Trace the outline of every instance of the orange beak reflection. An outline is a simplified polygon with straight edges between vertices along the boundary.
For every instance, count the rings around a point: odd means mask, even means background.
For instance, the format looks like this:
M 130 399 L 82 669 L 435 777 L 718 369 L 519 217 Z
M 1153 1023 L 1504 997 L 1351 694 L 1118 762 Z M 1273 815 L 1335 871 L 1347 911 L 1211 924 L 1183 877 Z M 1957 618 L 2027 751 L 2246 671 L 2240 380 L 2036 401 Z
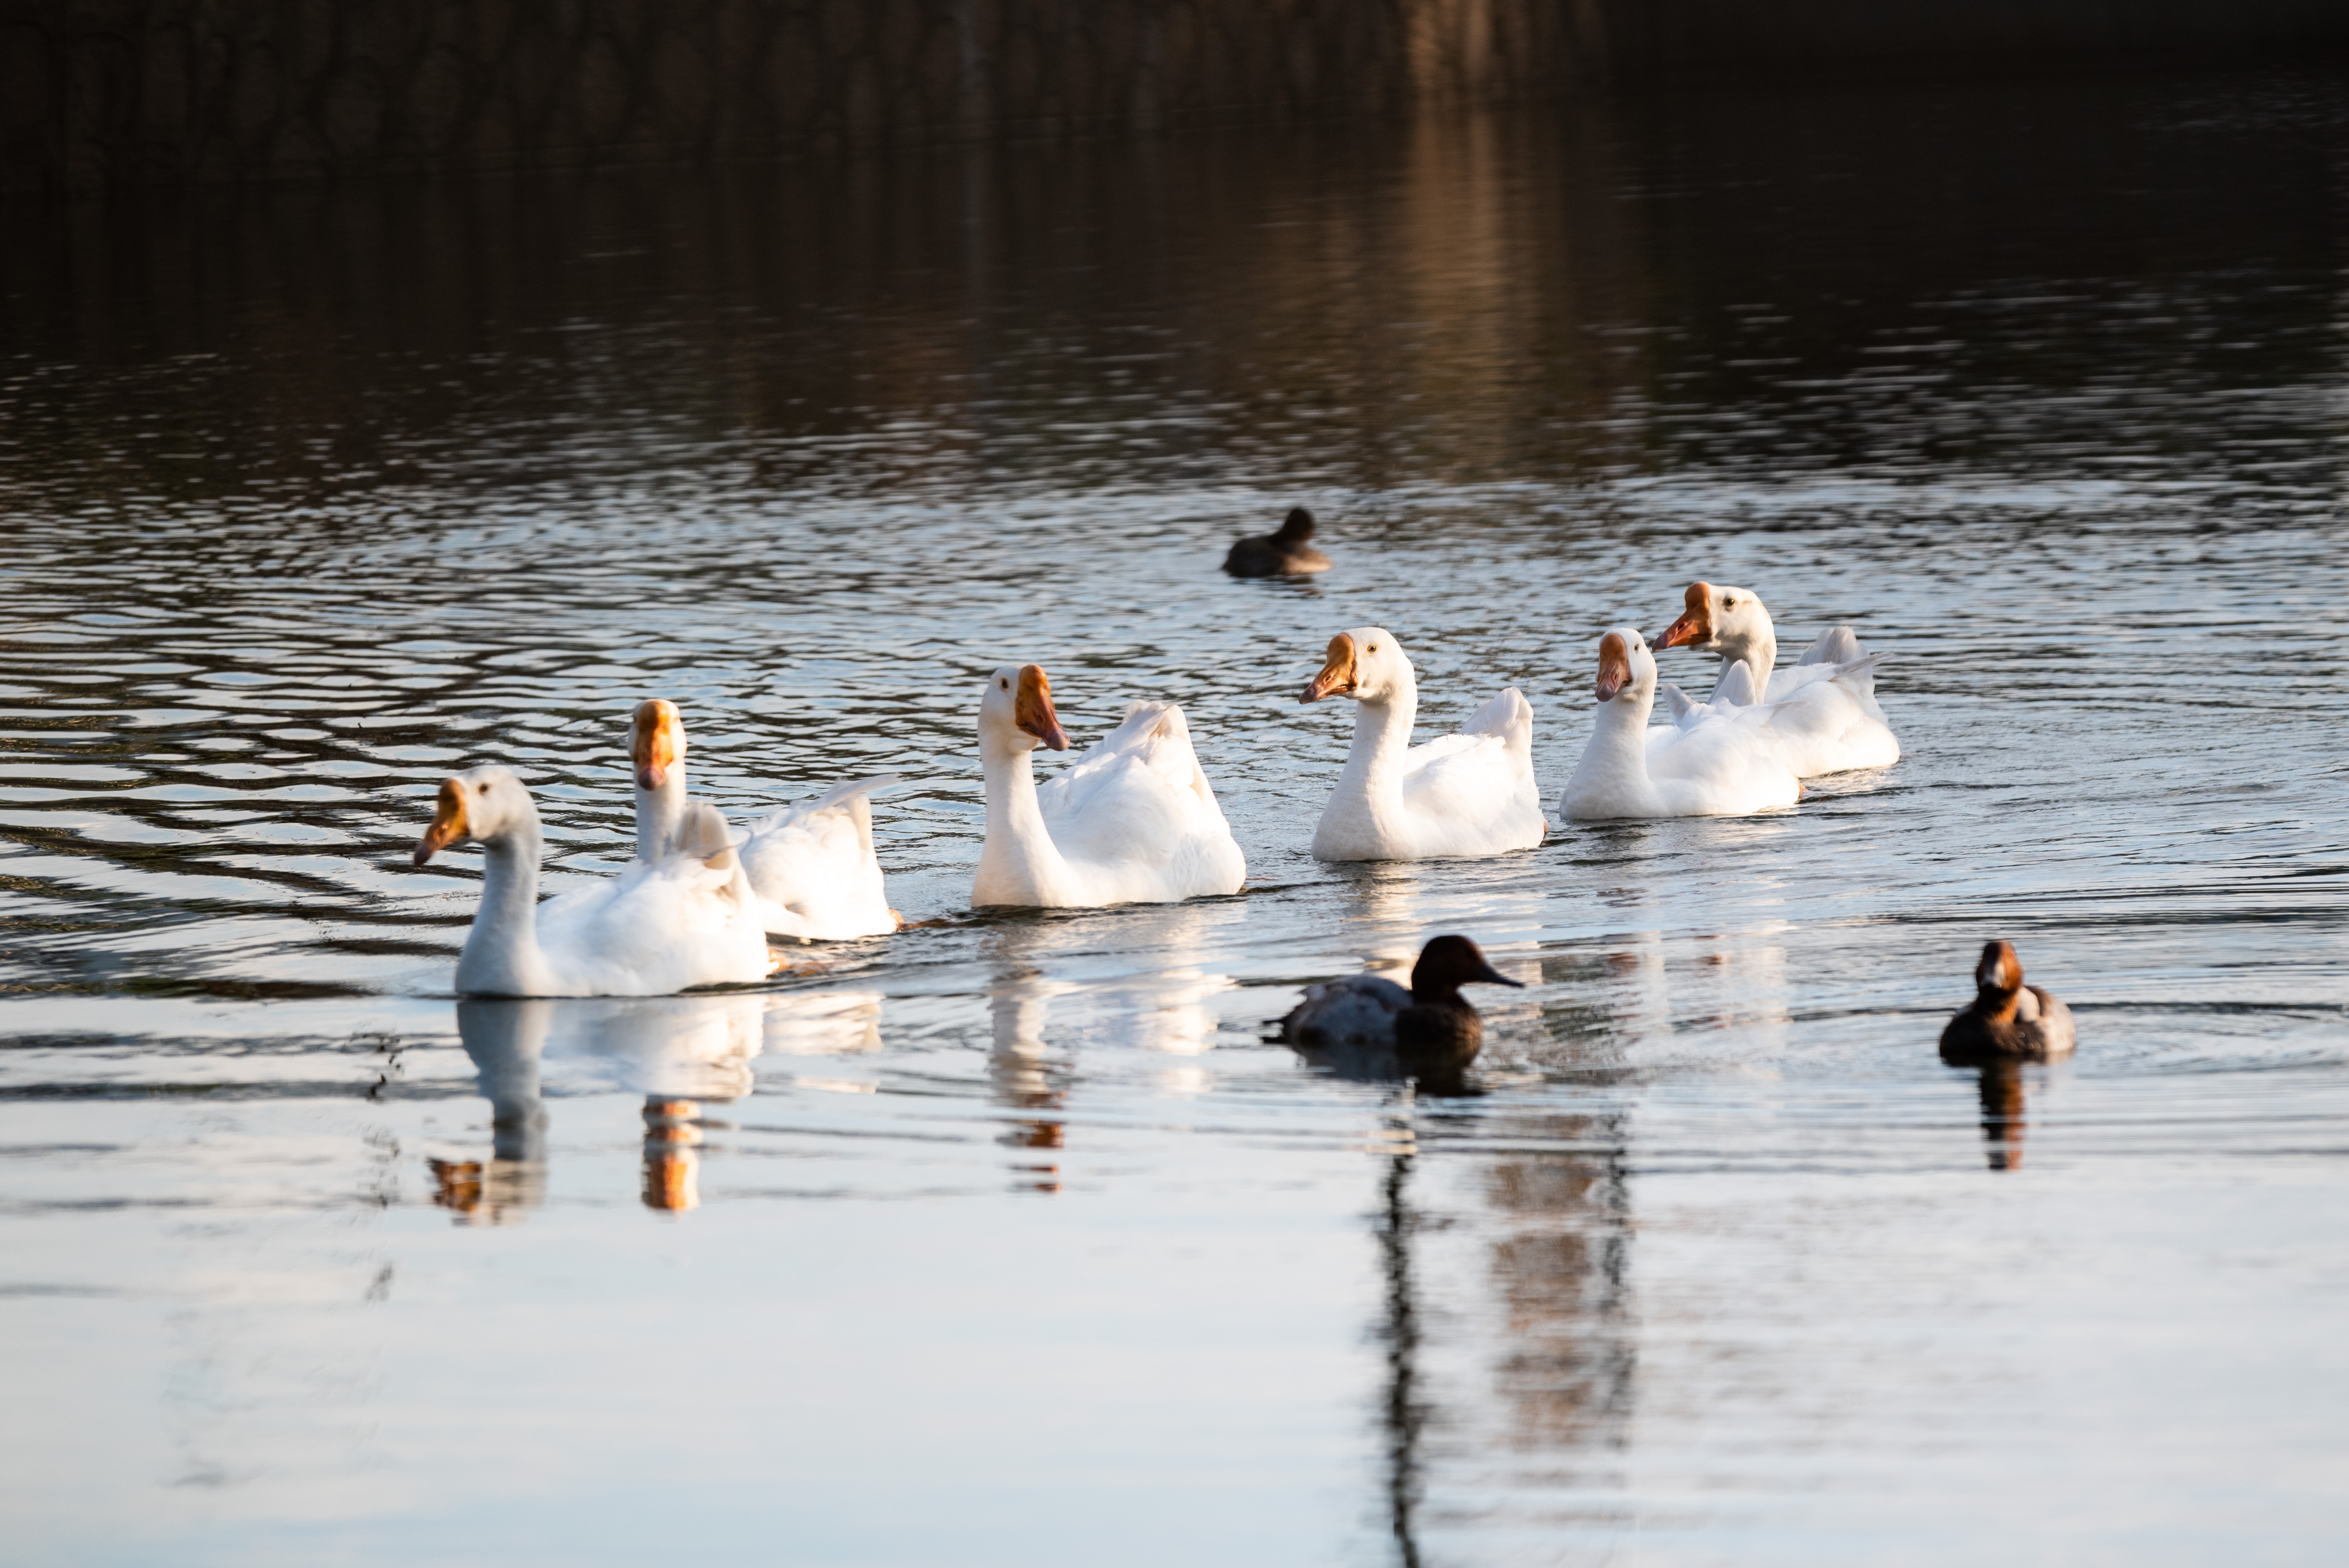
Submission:
M 1023 665 L 1019 672 L 1014 719 L 1019 728 L 1036 738 L 1043 746 L 1054 750 L 1068 750 L 1070 740 L 1057 717 L 1046 673 L 1039 665 Z
M 462 786 L 454 778 L 444 780 L 439 790 L 434 818 L 413 852 L 412 864 L 421 867 L 443 849 L 470 836 Z
M 1683 645 L 1703 645 L 1711 642 L 1713 633 L 1711 619 L 1711 597 L 1713 591 L 1710 584 L 1701 582 L 1689 586 L 1684 594 L 1684 612 L 1652 645 L 1659 650 Z
M 649 699 L 636 710 L 631 751 L 638 785 L 648 790 L 660 789 L 669 769 L 684 758 L 686 745 L 681 718 L 674 704 L 665 699 Z
M 1598 676 L 1595 688 L 1598 700 L 1603 703 L 1609 700 L 1630 683 L 1631 676 L 1628 646 L 1620 634 L 1609 632 L 1601 639 Z
M 1357 686 L 1356 667 L 1357 651 L 1350 634 L 1340 633 L 1331 638 L 1328 645 L 1324 667 L 1305 688 L 1299 698 L 1300 704 L 1309 704 L 1333 695 L 1352 695 Z

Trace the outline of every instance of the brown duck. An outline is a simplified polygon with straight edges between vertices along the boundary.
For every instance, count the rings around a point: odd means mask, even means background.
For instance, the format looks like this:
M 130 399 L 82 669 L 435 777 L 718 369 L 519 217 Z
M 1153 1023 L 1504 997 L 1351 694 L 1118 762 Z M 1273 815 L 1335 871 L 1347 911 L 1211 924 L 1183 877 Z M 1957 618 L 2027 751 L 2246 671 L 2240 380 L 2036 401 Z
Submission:
M 1316 522 L 1308 509 L 1292 508 L 1279 530 L 1268 535 L 1241 538 L 1231 546 L 1223 568 L 1233 575 L 1250 578 L 1319 573 L 1330 568 L 1330 559 L 1308 542 L 1315 533 Z
M 1976 970 L 1978 994 L 1972 1005 L 1951 1019 L 1940 1037 L 1940 1053 L 1951 1065 L 1972 1065 L 2002 1060 L 2050 1060 L 2070 1055 L 2075 1047 L 2073 1016 L 2064 1003 L 2044 988 L 2024 984 L 2023 967 L 2013 945 L 2002 939 L 1987 943 Z

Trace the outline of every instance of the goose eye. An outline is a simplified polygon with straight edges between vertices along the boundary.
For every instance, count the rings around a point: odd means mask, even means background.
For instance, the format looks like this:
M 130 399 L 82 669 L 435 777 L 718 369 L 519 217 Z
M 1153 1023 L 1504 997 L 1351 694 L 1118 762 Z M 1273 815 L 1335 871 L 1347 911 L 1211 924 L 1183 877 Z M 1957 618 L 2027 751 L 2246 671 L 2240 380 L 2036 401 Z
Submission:
M 1009 691 L 1009 684 L 1008 680 L 999 680 L 999 689 L 1005 690 Z

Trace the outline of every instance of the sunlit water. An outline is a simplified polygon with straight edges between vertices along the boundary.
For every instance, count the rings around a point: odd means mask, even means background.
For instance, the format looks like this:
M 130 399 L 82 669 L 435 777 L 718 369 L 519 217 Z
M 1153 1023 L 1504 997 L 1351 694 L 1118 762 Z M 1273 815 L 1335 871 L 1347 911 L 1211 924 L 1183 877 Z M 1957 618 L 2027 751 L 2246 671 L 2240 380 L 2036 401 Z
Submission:
M 2322 78 L 2268 77 L 1803 94 L 846 165 L 162 198 L 13 211 L 0 261 L 0 1519 L 24 1563 L 2301 1563 L 2333 1559 L 2349 1537 L 2349 536 L 2342 513 L 2349 94 Z M 1588 730 L 1596 633 L 1665 624 L 1696 576 L 1760 591 L 1793 649 L 1842 620 L 1886 655 L 1878 690 L 1908 755 L 1763 819 L 1578 828 L 1492 862 L 1331 869 L 1305 853 L 1352 713 L 1293 700 L 1333 630 L 1384 624 L 1418 662 L 1425 737 L 1516 683 L 1553 803 Z M 479 759 L 514 764 L 539 793 L 557 887 L 626 857 L 626 714 L 656 693 L 685 709 L 695 788 L 741 818 L 856 773 L 904 775 L 875 812 L 902 935 L 802 953 L 771 990 L 667 1001 L 457 1006 L 449 992 L 478 860 L 408 864 L 439 777 Z M 1244 894 L 1174 907 L 976 917 L 978 678 L 1004 660 L 1040 660 L 1081 744 L 1142 696 L 1179 699 L 1251 867 Z M 1490 1043 L 1465 1099 L 1326 1075 L 1260 1038 L 1308 981 L 1393 962 L 1457 929 L 1528 987 L 1489 996 Z M 1992 934 L 2079 1013 L 2077 1064 L 1984 1087 L 1932 1047 Z M 1227 581 L 1221 551 L 1299 501 L 1319 511 L 1337 569 L 1306 586 Z

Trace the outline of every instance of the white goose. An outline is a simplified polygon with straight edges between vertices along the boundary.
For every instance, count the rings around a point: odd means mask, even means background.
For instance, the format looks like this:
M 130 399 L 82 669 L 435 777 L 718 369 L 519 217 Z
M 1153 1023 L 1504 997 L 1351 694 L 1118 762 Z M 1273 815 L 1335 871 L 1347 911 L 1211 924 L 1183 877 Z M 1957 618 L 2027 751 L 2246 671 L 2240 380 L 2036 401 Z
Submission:
M 1003 666 L 988 677 L 979 711 L 978 730 L 986 791 L 986 837 L 973 887 L 974 905 L 1090 907 L 1130 902 L 1165 902 L 1238 892 L 1246 875 L 1245 861 L 1197 760 L 1182 711 L 1173 704 L 1135 702 L 1118 727 L 1040 789 L 1034 781 L 1031 753 L 1039 744 L 1064 751 L 1070 743 L 1052 706 L 1048 677 L 1040 665 Z
M 890 907 L 874 842 L 868 796 L 900 780 L 886 774 L 856 780 L 775 812 L 751 827 L 738 851 L 768 933 L 803 941 L 840 941 L 891 934 L 901 921 Z M 640 705 L 635 714 L 631 755 L 636 771 L 637 861 L 649 864 L 672 851 L 678 826 L 688 808 L 684 761 L 688 740 L 675 704 L 653 698 Z
M 1360 707 L 1347 761 L 1317 827 L 1310 851 L 1319 860 L 1336 861 L 1482 857 L 1535 847 L 1544 840 L 1547 824 L 1531 761 L 1532 708 L 1514 687 L 1505 688 L 1470 718 L 1463 732 L 1411 747 L 1417 699 L 1414 667 L 1396 639 L 1383 628 L 1361 627 L 1331 637 L 1323 668 L 1299 696 L 1306 705 L 1333 695 L 1355 697 Z
M 1749 590 L 1696 583 L 1686 589 L 1683 614 L 1654 645 L 1658 651 L 1683 645 L 1716 653 L 1723 659 L 1723 676 L 1712 701 L 1740 706 L 1757 702 L 1779 705 L 1770 723 L 1784 742 L 1789 764 L 1801 778 L 1894 763 L 1901 751 L 1874 696 L 1874 662 L 1847 624 L 1822 633 L 1794 666 L 1777 669 L 1775 628 L 1762 601 Z M 1750 666 L 1747 676 L 1738 676 L 1740 665 Z
M 1625 626 L 1601 637 L 1596 693 L 1599 705 L 1592 735 L 1560 801 L 1561 814 L 1570 820 L 1636 819 L 1711 815 L 1740 815 L 1795 803 L 1802 789 L 1770 724 L 1773 707 L 1751 707 L 1733 717 L 1703 710 L 1693 714 L 1679 727 L 1648 727 L 1656 691 L 1656 665 L 1639 631 Z
M 667 995 L 698 985 L 761 981 L 774 967 L 759 919 L 757 903 L 714 807 L 690 803 L 677 828 L 678 848 L 650 864 L 632 863 L 620 877 L 538 903 L 537 887 L 543 842 L 538 814 L 529 791 L 509 769 L 488 765 L 447 779 L 440 789 L 434 818 L 412 855 L 419 867 L 451 843 L 478 842 L 484 848 L 484 872 L 481 904 L 456 967 L 456 988 L 461 995 L 534 996 Z

